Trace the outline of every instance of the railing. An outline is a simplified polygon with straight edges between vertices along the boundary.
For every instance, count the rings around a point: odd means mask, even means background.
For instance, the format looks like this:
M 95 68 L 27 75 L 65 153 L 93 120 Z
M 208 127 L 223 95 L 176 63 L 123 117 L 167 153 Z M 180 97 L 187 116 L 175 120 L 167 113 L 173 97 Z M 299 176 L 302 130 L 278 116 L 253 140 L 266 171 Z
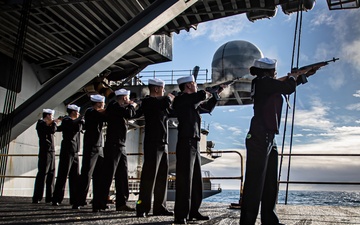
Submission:
M 240 159 L 240 170 L 241 174 L 240 176 L 218 177 L 204 177 L 203 179 L 215 180 L 220 179 L 240 179 L 239 191 L 240 190 L 240 201 L 242 196 L 242 192 L 244 175 L 243 158 L 241 154 L 237 151 L 202 151 L 201 154 L 211 154 L 230 153 L 234 153 L 239 155 Z M 298 181 L 282 180 L 278 182 L 281 184 L 307 184 L 330 185 L 360 185 L 360 181 L 358 182 L 347 182 L 325 181 Z M 318 157 L 322 156 L 338 157 L 340 156 L 345 157 L 360 157 L 360 154 L 279 154 L 279 156 L 289 156 L 294 157 L 300 156 L 307 157 Z M 0 154 L 0 157 L 6 156 L 19 157 L 38 157 L 38 154 Z M 28 176 L 20 175 L 16 176 L 0 175 L 0 177 L 5 178 L 35 178 L 35 176 Z M 138 189 L 138 182 L 133 182 L 129 182 L 129 186 L 132 185 L 133 190 Z M 143 155 L 143 153 L 128 153 L 127 156 L 136 156 Z M 134 181 L 135 180 L 139 181 L 139 178 L 129 178 L 130 181 Z M 175 154 L 175 152 L 169 152 L 169 154 Z M 287 199 L 287 193 L 286 191 L 286 201 Z M 211 188 L 216 188 L 216 185 Z M 172 179 L 174 178 L 169 178 Z
M 206 154 L 211 156 L 213 155 L 217 156 L 224 153 L 227 154 L 233 153 L 238 155 L 240 158 L 240 165 L 239 163 L 240 169 L 240 176 L 234 176 L 216 177 L 212 176 L 207 177 L 203 177 L 203 180 L 222 180 L 226 179 L 229 180 L 231 179 L 236 180 L 240 180 L 239 191 L 240 191 L 239 202 L 239 203 L 232 203 L 231 205 L 235 207 L 237 207 L 240 205 L 240 201 L 242 196 L 243 190 L 244 167 L 243 165 L 244 163 L 243 157 L 240 152 L 236 151 L 216 151 L 209 150 L 205 151 L 201 151 L 200 153 L 202 154 Z M 212 184 L 210 189 L 206 189 L 205 184 L 204 187 L 205 190 L 217 190 L 221 188 L 219 184 Z M 128 156 L 136 156 L 143 155 L 143 153 L 127 153 Z M 168 188 L 171 189 L 175 189 L 175 183 L 173 182 L 169 182 L 169 184 Z M 171 180 L 173 181 L 177 179 L 173 177 L 172 177 L 171 177 L 167 180 Z M 141 178 L 129 178 L 129 180 L 138 180 Z M 169 152 L 169 154 L 177 154 L 174 152 Z M 214 188 L 216 189 L 212 189 L 212 188 Z
M 143 71 L 139 73 L 136 77 L 139 79 L 146 80 L 146 81 L 150 78 L 158 78 L 162 80 L 167 84 L 177 84 L 177 79 L 184 76 L 189 76 L 193 74 L 193 70 L 169 70 L 167 71 Z M 211 78 L 208 74 L 208 70 L 206 69 L 199 69 L 196 81 L 199 83 L 206 83 L 211 82 Z
M 243 175 L 244 171 L 243 166 L 243 158 L 241 154 L 237 151 L 212 151 L 206 150 L 208 151 L 202 151 L 199 153 L 210 155 L 215 154 L 213 155 L 218 155 L 221 153 L 233 153 L 237 154 L 240 158 L 240 170 L 241 174 L 240 176 L 222 177 L 203 177 L 203 180 L 210 180 L 229 179 L 238 179 L 240 180 L 240 184 L 239 191 L 240 189 L 239 203 L 241 198 L 242 193 L 243 181 Z M 129 191 L 136 193 L 139 189 L 139 184 L 140 178 L 129 178 Z M 38 154 L 0 154 L 0 156 L 25 157 L 38 157 Z M 0 175 L 0 177 L 7 178 L 34 178 L 37 176 L 26 176 L 22 175 L 14 176 L 5 175 L 5 176 Z M 127 153 L 128 156 L 139 156 L 143 155 L 143 153 Z M 210 187 L 213 188 L 220 189 L 220 184 L 215 184 Z M 170 176 L 169 180 L 175 180 L 175 178 L 171 177 Z M 174 152 L 169 152 L 169 154 L 177 154 Z M 232 203 L 232 205 L 236 205 L 238 203 Z M 56 154 L 56 158 L 60 155 Z M 83 154 L 79 154 L 80 157 Z M 211 190 L 215 190 L 216 189 L 211 189 Z
M 221 185 L 218 183 L 204 183 L 203 185 L 203 189 L 206 190 L 221 190 Z M 170 190 L 174 190 L 176 189 L 176 185 L 175 182 L 169 182 L 168 185 L 168 189 Z M 207 179 L 205 178 L 207 177 L 203 177 L 203 180 Z M 173 181 L 176 179 L 171 179 L 171 181 Z M 211 177 L 210 179 L 212 179 Z
M 360 185 L 360 182 L 342 182 L 326 181 L 320 182 L 322 181 L 290 181 L 288 176 L 286 181 L 278 181 L 280 185 L 281 184 L 285 184 L 287 185 L 286 189 L 285 200 L 285 204 L 287 204 L 288 194 L 288 185 L 291 184 L 309 184 L 328 185 Z M 330 157 L 337 157 L 341 156 L 346 157 L 360 157 L 360 154 L 296 154 L 292 153 L 292 154 L 285 153 L 283 154 L 279 154 L 279 156 L 286 156 L 291 157 L 295 156 L 316 157 L 320 156 L 325 157 L 323 156 Z M 290 169 L 292 168 L 287 168 Z

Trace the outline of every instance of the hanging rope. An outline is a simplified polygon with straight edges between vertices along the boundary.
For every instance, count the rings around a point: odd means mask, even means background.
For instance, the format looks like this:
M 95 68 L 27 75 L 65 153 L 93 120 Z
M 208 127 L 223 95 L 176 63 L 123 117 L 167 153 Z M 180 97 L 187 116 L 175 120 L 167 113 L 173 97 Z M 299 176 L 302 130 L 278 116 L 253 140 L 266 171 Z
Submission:
M 299 63 L 300 47 L 301 41 L 302 19 L 302 11 L 301 9 L 303 5 L 303 1 L 301 0 L 299 3 L 297 13 L 294 35 L 293 49 L 292 54 L 291 69 L 294 68 L 295 54 L 297 51 L 296 62 L 296 66 L 298 69 Z M 290 176 L 291 160 L 292 147 L 294 127 L 294 122 L 296 103 L 296 88 L 295 90 L 293 99 L 292 116 L 291 129 L 290 140 L 289 155 L 287 171 L 286 194 L 285 192 L 285 204 L 287 204 L 288 194 L 289 180 Z M 284 126 L 282 146 L 280 162 L 280 165 L 278 181 L 280 181 L 281 176 L 281 172 L 283 160 L 284 149 L 287 123 L 289 110 L 289 106 L 287 106 L 286 109 L 285 123 Z M 287 103 L 289 100 L 289 95 L 288 95 L 286 96 L 285 96 Z
M 17 36 L 16 41 L 14 44 L 13 58 L 14 60 L 11 70 L 11 75 L 8 81 L 6 94 L 4 104 L 3 114 L 1 119 L 0 128 L 0 152 L 3 156 L 0 157 L 0 195 L 3 196 L 3 191 L 5 179 L 7 163 L 7 156 L 9 149 L 10 140 L 11 134 L 11 130 L 13 119 L 13 112 L 15 108 L 16 101 L 18 88 L 21 84 L 22 74 L 22 67 L 23 51 L 25 43 L 27 29 L 30 13 L 31 4 L 32 0 L 28 0 L 23 2 L 22 12 L 19 19 L 19 23 Z

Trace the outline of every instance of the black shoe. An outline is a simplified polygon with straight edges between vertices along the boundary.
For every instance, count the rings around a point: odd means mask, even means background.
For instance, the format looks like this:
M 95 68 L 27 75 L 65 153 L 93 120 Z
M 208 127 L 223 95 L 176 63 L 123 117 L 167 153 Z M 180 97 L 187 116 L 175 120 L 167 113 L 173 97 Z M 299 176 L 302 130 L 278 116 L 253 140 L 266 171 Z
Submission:
M 198 213 L 194 215 L 189 215 L 189 220 L 210 220 L 210 217 L 208 216 L 204 216 L 199 213 Z
M 156 216 L 173 216 L 174 214 L 174 212 L 167 210 L 169 209 L 164 209 L 164 210 L 156 212 L 153 212 L 153 215 Z
M 116 211 L 136 211 L 135 208 L 130 207 L 125 204 L 125 205 L 120 206 L 116 207 Z
M 174 223 L 175 224 L 187 224 L 187 220 L 184 218 L 175 218 Z
M 40 202 L 40 200 L 33 200 L 32 203 L 35 204 L 39 204 Z
M 136 212 L 136 217 L 143 217 L 144 218 L 148 217 L 148 214 L 145 212 Z
M 80 206 L 76 205 L 74 205 L 73 204 L 72 209 L 75 209 L 80 210 L 81 209 Z
M 81 202 L 80 206 L 86 206 L 88 203 L 86 201 L 82 203 Z
M 96 212 L 104 212 L 108 210 L 109 209 L 111 208 L 107 206 L 104 207 L 100 208 L 94 208 L 93 207 L 92 212 L 98 213 Z
M 275 224 L 278 225 L 285 225 L 287 224 L 280 223 Z M 267 225 L 265 224 L 260 224 L 263 225 Z
M 54 202 L 53 201 L 52 206 L 59 206 L 61 204 L 58 202 Z

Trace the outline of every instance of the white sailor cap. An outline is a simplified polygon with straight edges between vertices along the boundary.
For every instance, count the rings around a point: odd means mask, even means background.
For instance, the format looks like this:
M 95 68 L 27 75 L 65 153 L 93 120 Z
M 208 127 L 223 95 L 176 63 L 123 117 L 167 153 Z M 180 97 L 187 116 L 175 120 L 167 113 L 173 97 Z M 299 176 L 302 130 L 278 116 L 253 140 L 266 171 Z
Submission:
M 116 96 L 125 95 L 130 95 L 130 90 L 122 89 L 118 89 L 120 90 L 116 90 L 115 93 Z
M 105 102 L 105 96 L 103 96 L 98 94 L 96 95 L 90 95 L 90 98 L 92 102 Z
M 255 59 L 252 67 L 254 67 L 262 69 L 275 69 L 276 67 L 277 60 L 273 59 L 271 59 L 264 57 L 266 58 L 261 58 L 256 60 Z
M 183 83 L 194 82 L 195 80 L 194 76 L 192 75 L 190 76 L 188 76 L 182 77 L 178 79 L 177 80 L 178 85 L 182 84 Z
M 80 112 L 80 107 L 74 104 L 71 104 L 66 107 L 69 109 L 74 110 L 78 112 Z
M 163 80 L 156 78 L 152 78 L 148 80 L 148 84 L 151 84 L 152 85 L 164 87 L 165 86 L 165 82 Z
M 46 113 L 54 115 L 55 114 L 55 110 L 49 109 L 43 109 L 43 113 Z

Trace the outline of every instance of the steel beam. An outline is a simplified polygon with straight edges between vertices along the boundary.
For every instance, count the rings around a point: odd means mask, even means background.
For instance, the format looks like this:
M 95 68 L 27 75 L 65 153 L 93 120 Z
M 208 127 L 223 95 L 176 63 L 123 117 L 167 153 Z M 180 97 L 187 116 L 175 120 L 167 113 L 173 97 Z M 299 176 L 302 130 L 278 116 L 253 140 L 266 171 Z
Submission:
M 54 108 L 77 91 L 87 83 L 119 59 L 153 34 L 189 7 L 199 0 L 158 0 L 98 45 L 95 47 L 67 69 L 63 71 L 49 81 L 41 89 L 22 104 L 14 111 L 14 117 L 12 127 L 11 140 L 13 140 L 30 126 L 36 122 L 38 114 L 43 108 Z

